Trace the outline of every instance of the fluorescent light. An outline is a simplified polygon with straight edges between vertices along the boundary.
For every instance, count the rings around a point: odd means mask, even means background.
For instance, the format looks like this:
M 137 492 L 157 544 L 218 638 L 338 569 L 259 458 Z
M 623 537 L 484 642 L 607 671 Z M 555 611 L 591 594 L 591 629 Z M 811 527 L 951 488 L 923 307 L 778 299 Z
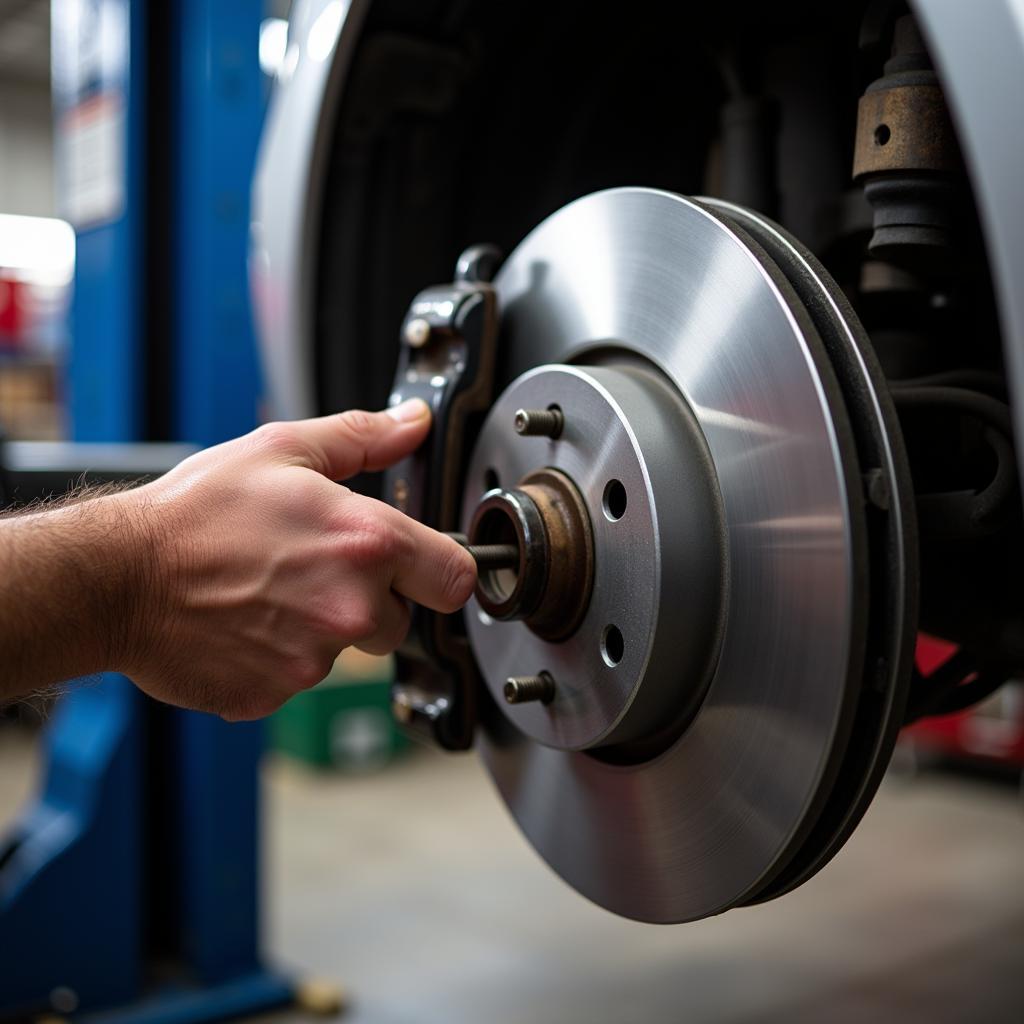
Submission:
M 75 232 L 70 224 L 60 219 L 0 214 L 0 269 L 14 270 L 27 280 L 35 283 L 60 285 L 69 283 L 73 276 L 75 260 Z
M 276 18 L 269 18 L 262 21 L 259 33 L 259 61 L 262 71 L 269 76 L 273 77 L 278 73 L 283 64 L 288 44 L 288 23 L 286 19 Z

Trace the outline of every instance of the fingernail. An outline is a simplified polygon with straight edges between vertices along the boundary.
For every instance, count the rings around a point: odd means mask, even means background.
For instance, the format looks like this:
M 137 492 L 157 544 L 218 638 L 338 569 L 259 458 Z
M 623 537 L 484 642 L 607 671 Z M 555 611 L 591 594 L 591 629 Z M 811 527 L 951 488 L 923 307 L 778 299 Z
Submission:
M 422 398 L 412 398 L 386 410 L 389 416 L 400 423 L 408 423 L 417 421 L 430 415 L 430 408 Z

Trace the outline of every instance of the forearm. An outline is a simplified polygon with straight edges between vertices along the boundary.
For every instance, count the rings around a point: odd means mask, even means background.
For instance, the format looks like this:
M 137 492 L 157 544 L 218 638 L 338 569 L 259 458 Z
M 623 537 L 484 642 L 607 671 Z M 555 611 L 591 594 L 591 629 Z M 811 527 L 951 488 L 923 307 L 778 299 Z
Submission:
M 141 628 L 143 584 L 148 565 L 146 525 L 137 499 L 124 493 L 82 500 L 59 508 L 0 519 L 0 702 L 25 695 L 71 678 L 124 667 Z
M 430 409 L 416 399 L 381 413 L 354 412 L 270 426 L 195 454 L 149 485 L 37 513 L 0 517 L 0 702 L 42 689 L 64 680 L 107 670 L 123 672 L 154 699 L 236 720 L 263 717 L 327 675 L 339 651 L 352 644 L 377 655 L 396 650 L 408 630 L 410 600 L 445 614 L 464 606 L 477 580 L 473 559 L 460 545 L 389 506 L 333 482 L 395 464 L 422 443 L 430 428 Z

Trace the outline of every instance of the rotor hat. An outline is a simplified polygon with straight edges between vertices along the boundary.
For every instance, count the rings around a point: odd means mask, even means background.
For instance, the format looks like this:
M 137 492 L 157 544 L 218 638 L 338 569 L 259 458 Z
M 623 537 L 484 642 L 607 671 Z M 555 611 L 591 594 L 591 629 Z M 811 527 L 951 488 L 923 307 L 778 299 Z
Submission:
M 571 750 L 602 748 L 602 756 L 635 757 L 634 747 L 661 743 L 694 712 L 711 674 L 723 609 L 724 564 L 721 543 L 721 509 L 709 455 L 692 413 L 653 368 L 541 366 L 518 377 L 496 401 L 480 432 L 468 472 L 469 482 L 517 481 L 511 490 L 488 490 L 476 505 L 471 486 L 466 489 L 463 516 L 471 543 L 521 543 L 520 569 L 514 580 L 486 571 L 468 610 L 468 632 L 490 692 L 499 701 L 506 678 L 545 671 L 555 679 L 554 698 L 542 706 L 523 704 L 502 708 L 513 723 L 540 743 Z M 557 401 L 563 419 L 556 437 L 522 434 L 517 426 L 521 409 L 548 407 Z

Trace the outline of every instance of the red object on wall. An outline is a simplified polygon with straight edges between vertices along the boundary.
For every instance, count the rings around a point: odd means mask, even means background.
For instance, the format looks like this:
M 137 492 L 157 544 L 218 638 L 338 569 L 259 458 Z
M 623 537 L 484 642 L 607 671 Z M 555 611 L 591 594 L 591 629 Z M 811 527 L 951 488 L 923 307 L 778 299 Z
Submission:
M 997 763 L 1024 768 L 1024 682 L 1010 681 L 977 706 L 952 714 L 924 719 L 904 730 L 904 735 L 924 749 L 949 756 Z M 919 672 L 927 676 L 951 657 L 957 650 L 956 646 L 920 633 L 917 642 L 915 661 Z
M 22 348 L 29 327 L 31 297 L 27 283 L 0 274 L 0 349 L 15 350 Z

